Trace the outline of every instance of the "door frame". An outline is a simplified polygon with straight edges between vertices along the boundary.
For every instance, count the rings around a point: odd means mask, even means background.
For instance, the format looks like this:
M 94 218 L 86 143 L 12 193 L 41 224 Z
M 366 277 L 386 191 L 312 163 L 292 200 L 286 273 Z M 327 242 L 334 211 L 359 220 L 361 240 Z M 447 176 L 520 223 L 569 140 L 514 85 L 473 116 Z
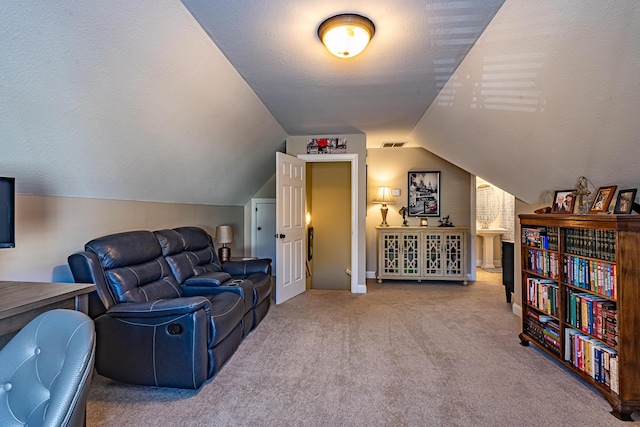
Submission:
M 351 269 L 351 293 L 366 293 L 366 284 L 359 285 L 358 244 L 359 231 L 358 220 L 359 216 L 358 193 L 358 154 L 313 154 L 311 155 L 306 154 L 296 156 L 308 163 L 323 162 L 350 162 L 351 168 Z

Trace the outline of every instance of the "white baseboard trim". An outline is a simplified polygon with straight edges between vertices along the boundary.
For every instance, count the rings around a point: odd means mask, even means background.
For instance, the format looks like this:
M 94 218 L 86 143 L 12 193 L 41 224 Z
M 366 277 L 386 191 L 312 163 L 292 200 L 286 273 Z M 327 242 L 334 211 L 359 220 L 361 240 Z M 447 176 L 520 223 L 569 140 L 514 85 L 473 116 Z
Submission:
M 352 291 L 352 293 L 362 294 L 366 294 L 367 290 L 366 284 L 358 284 L 355 290 Z
M 374 271 L 366 271 L 365 277 L 368 279 L 376 279 L 376 272 Z
M 521 305 L 514 303 L 512 305 L 512 312 L 519 317 L 523 318 L 522 317 L 522 309 Z

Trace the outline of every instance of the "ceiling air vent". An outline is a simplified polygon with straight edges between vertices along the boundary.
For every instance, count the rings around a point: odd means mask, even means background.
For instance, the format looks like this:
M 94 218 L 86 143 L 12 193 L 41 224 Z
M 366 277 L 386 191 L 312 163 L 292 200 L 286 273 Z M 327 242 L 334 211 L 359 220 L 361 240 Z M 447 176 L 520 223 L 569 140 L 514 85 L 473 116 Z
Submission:
M 381 147 L 384 148 L 400 148 L 404 146 L 407 142 L 408 141 L 390 141 L 386 142 L 382 142 Z

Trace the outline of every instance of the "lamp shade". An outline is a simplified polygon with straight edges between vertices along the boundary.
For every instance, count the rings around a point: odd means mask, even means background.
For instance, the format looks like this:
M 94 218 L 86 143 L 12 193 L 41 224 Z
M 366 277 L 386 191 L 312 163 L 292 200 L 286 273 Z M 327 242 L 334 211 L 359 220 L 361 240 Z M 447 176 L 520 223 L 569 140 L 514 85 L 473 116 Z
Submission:
M 222 225 L 216 227 L 216 231 L 215 236 L 217 243 L 224 244 L 233 242 L 233 230 L 231 225 Z
M 375 32 L 375 27 L 372 21 L 363 16 L 355 14 L 340 14 L 331 17 L 322 22 L 318 29 L 318 36 L 329 52 L 338 57 L 343 58 L 349 58 L 357 55 L 365 49 Z
M 393 196 L 392 196 L 390 188 L 386 186 L 380 186 L 378 189 L 377 193 L 373 202 L 374 203 L 389 204 L 393 204 L 394 202 Z

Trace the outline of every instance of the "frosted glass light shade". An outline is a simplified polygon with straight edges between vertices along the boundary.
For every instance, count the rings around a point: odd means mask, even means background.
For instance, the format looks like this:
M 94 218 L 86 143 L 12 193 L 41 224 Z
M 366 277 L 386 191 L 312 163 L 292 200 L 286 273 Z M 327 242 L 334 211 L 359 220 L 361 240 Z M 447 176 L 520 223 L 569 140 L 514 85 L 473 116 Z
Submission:
M 355 14 L 341 14 L 329 18 L 320 24 L 318 31 L 318 36 L 329 52 L 338 57 L 343 58 L 350 58 L 356 56 L 364 50 L 375 33 L 375 27 L 372 21 L 365 17 Z

